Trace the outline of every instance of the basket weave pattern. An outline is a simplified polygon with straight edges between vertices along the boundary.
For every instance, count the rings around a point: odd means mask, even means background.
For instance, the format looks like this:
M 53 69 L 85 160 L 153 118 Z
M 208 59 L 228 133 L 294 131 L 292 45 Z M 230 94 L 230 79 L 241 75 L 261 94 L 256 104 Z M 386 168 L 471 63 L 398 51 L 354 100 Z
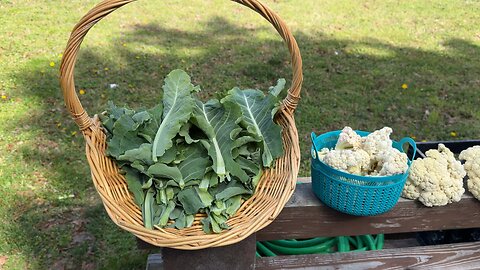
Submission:
M 179 230 L 172 228 L 158 228 L 151 230 L 144 228 L 141 211 L 135 203 L 129 191 L 125 180 L 114 161 L 105 155 L 106 145 L 106 136 L 97 116 L 90 118 L 81 104 L 76 92 L 74 82 L 74 68 L 78 52 L 84 37 L 93 26 L 104 17 L 122 6 L 136 0 L 105 0 L 88 12 L 73 29 L 65 51 L 60 70 L 60 81 L 65 100 L 66 106 L 82 133 L 86 141 L 86 156 L 90 166 L 93 183 L 101 198 L 108 215 L 118 226 L 132 233 L 144 241 L 157 246 L 191 250 L 232 244 L 242 240 L 271 223 L 280 212 L 294 191 L 300 160 L 300 152 L 298 142 L 298 136 L 293 114 L 298 102 L 302 81 L 302 62 L 297 43 L 283 21 L 271 10 L 256 0 L 232 0 L 252 9 L 261 15 L 274 26 L 287 45 L 290 52 L 293 72 L 292 84 L 287 96 L 283 101 L 281 109 L 275 116 L 275 121 L 283 127 L 282 136 L 284 155 L 277 159 L 273 167 L 264 171 L 254 195 L 241 206 L 236 215 L 229 219 L 227 223 L 231 228 L 218 234 L 204 234 L 200 221 L 204 217 L 200 214 L 195 217 L 195 221 L 192 227 Z

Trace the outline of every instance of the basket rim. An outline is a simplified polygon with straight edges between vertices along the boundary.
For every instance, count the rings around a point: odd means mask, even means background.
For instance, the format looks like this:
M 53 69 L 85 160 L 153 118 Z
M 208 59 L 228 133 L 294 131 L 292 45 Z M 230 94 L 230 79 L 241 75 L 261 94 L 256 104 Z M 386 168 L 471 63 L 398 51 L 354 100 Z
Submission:
M 393 187 L 400 184 L 404 184 L 406 182 L 408 175 L 408 173 L 396 175 L 397 176 L 402 176 L 397 178 L 396 181 L 386 180 L 388 181 L 381 181 L 384 182 L 388 182 L 388 184 L 376 185 L 362 185 L 354 183 L 348 181 L 344 181 L 340 179 L 334 178 L 327 174 L 322 170 L 318 170 L 318 169 L 314 171 L 316 171 L 322 174 L 332 180 L 332 181 L 351 186 L 356 188 L 371 189 L 388 188 Z M 312 182 L 315 182 L 319 181 L 315 178 L 317 177 L 312 177 Z M 362 180 L 355 180 L 358 181 L 364 181 Z M 374 180 L 370 182 L 374 183 Z M 313 165 L 310 166 L 313 167 Z

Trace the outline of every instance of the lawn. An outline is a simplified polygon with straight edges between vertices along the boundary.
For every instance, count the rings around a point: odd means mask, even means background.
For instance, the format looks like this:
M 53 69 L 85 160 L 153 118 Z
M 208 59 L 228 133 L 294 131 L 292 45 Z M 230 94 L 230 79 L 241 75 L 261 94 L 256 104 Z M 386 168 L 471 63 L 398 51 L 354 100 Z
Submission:
M 299 43 L 304 63 L 304 84 L 300 104 L 295 114 L 302 152 L 301 176 L 309 176 L 309 132 L 314 131 L 320 133 L 349 125 L 357 129 L 371 130 L 390 125 L 394 130 L 394 139 L 409 135 L 418 141 L 435 140 L 479 139 L 480 135 L 480 31 L 480 2 L 471 0 L 459 1 L 365 1 L 267 0 L 267 4 L 287 22 Z M 97 1 L 0 0 L 0 221 L 0 269 L 144 269 L 147 253 L 137 249 L 134 237 L 116 227 L 106 214 L 91 181 L 84 151 L 84 139 L 65 110 L 58 82 L 58 69 L 66 42 L 73 26 Z M 246 8 L 228 1 L 201 1 L 137 1 L 113 13 L 92 29 L 83 43 L 76 67 L 76 89 L 82 89 L 81 102 L 91 115 L 103 111 L 108 99 L 135 108 L 151 106 L 160 100 L 163 77 L 172 69 L 184 68 L 203 89 L 203 98 L 216 97 L 235 86 L 265 89 L 281 77 L 291 80 L 288 52 L 279 36 L 261 17 Z

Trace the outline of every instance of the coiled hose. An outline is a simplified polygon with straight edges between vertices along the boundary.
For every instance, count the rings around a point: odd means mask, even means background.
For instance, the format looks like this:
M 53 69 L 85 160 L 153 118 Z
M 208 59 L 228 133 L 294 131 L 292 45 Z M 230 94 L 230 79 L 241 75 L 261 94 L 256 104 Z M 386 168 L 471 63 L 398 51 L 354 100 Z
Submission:
M 282 240 L 262 241 L 258 241 L 256 245 L 257 246 L 256 257 L 265 257 L 281 255 L 296 255 L 321 253 L 344 252 L 355 251 L 378 250 L 382 249 L 384 244 L 384 234 L 379 234 L 375 236 L 370 235 L 354 236 L 324 237 L 320 237 L 302 240 Z

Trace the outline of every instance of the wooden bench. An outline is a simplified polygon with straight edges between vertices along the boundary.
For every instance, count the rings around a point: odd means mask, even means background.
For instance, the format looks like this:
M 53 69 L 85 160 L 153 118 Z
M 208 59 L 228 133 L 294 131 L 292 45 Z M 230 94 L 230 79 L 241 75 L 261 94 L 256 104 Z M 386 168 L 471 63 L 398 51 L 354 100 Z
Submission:
M 164 248 L 160 254 L 150 254 L 147 266 L 147 270 L 162 269 L 168 270 L 173 269 L 263 269 L 428 269 L 436 268 L 465 269 L 480 269 L 480 242 L 465 243 L 431 246 L 418 246 L 410 241 L 406 248 L 406 241 L 397 241 L 397 245 L 389 245 L 387 238 L 384 250 L 376 251 L 284 256 L 255 258 L 255 244 L 256 240 L 298 239 L 322 236 L 334 236 L 376 234 L 394 234 L 447 229 L 480 228 L 480 202 L 467 193 L 460 202 L 441 207 L 428 208 L 415 201 L 400 199 L 394 209 L 382 215 L 367 217 L 357 217 L 343 214 L 323 205 L 313 194 L 309 178 L 302 178 L 294 194 L 284 209 L 272 224 L 241 242 L 231 246 L 195 251 L 184 251 Z M 139 248 L 153 248 L 147 244 L 139 242 Z

